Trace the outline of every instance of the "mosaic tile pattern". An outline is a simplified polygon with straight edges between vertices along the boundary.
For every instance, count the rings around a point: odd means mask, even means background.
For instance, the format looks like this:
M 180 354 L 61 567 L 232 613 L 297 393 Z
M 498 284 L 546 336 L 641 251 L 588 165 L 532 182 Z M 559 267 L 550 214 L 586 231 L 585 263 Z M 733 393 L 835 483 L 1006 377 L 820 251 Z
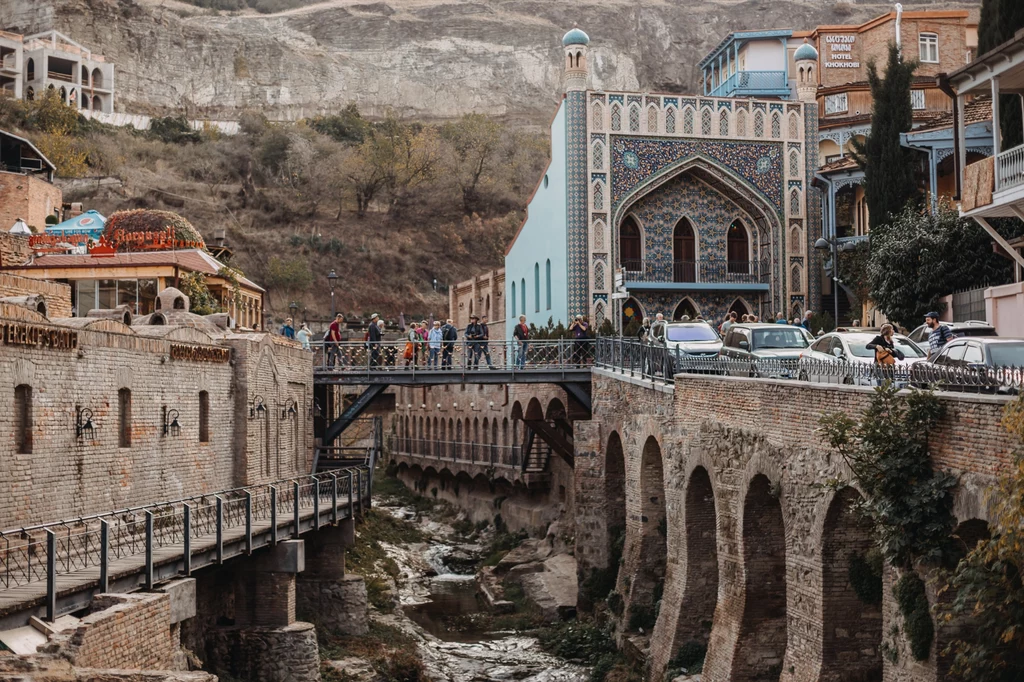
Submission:
M 611 153 L 612 183 L 611 199 L 614 213 L 624 197 L 685 159 L 700 155 L 708 158 L 746 180 L 776 209 L 781 219 L 783 215 L 783 157 L 781 144 L 769 142 L 734 142 L 730 141 L 675 139 L 623 136 L 614 136 Z M 631 161 L 634 155 L 639 161 L 635 168 L 625 162 L 628 154 Z
M 805 246 L 808 262 L 805 273 L 808 278 L 807 297 L 790 297 L 794 303 L 798 298 L 802 308 L 821 309 L 821 284 L 819 275 L 822 265 L 821 257 L 813 248 L 814 243 L 822 236 L 821 215 L 821 196 L 819 190 L 809 190 L 806 194 Z M 818 131 L 817 107 L 810 106 L 805 109 L 804 131 L 806 143 L 806 153 L 804 161 L 807 186 L 811 187 L 813 176 L 813 169 L 819 168 Z
M 640 306 L 644 316 L 654 319 L 657 313 L 663 313 L 667 318 L 672 319 L 676 310 L 682 302 L 688 298 L 700 315 L 717 326 L 723 321 L 727 312 L 739 298 L 746 303 L 749 310 L 767 319 L 775 313 L 766 302 L 760 299 L 758 292 L 740 296 L 734 293 L 702 292 L 695 292 L 684 295 L 676 292 L 638 292 L 632 297 Z
M 587 218 L 588 180 L 587 110 L 585 92 L 571 91 L 566 94 L 566 171 L 567 213 L 566 217 L 567 233 L 567 297 L 569 317 L 589 313 L 588 296 L 590 289 L 589 282 L 588 251 L 589 247 Z

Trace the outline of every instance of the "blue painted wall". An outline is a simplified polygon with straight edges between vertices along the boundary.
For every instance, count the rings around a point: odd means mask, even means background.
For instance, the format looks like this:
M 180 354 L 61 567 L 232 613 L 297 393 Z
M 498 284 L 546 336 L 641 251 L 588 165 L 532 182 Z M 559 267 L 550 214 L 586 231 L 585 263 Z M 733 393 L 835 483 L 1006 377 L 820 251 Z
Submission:
M 527 315 L 527 324 L 546 325 L 549 318 L 566 323 L 568 319 L 567 273 L 566 107 L 563 100 L 551 125 L 551 162 L 528 206 L 527 220 L 505 258 L 506 280 L 506 338 L 510 339 L 520 314 Z M 551 262 L 551 306 L 548 310 L 546 262 L 549 258 Z M 540 312 L 536 310 L 535 266 L 540 269 Z M 515 302 L 512 297 L 512 284 L 515 283 Z M 525 297 L 521 288 L 524 279 L 526 284 Z M 526 309 L 521 308 L 524 297 L 526 302 Z

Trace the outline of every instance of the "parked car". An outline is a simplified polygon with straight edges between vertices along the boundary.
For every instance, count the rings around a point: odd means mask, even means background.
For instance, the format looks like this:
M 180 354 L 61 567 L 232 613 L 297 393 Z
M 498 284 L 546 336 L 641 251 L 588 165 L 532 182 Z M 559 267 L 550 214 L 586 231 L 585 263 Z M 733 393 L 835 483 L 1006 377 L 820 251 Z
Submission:
M 802 327 L 769 323 L 734 324 L 725 335 L 721 356 L 729 360 L 742 362 L 729 362 L 728 374 L 747 376 L 762 376 L 776 378 L 795 378 L 800 354 L 814 341 L 814 337 Z
M 672 322 L 652 325 L 652 344 L 656 347 L 664 349 L 666 369 L 671 375 L 682 369 L 700 372 L 716 370 L 712 359 L 717 358 L 723 346 L 722 340 L 717 331 L 707 322 Z
M 894 342 L 898 350 L 902 352 L 904 359 L 897 359 L 895 366 L 885 372 L 874 373 L 871 368 L 875 365 L 875 351 L 866 347 L 877 335 L 869 332 L 849 332 L 837 331 L 821 336 L 802 354 L 798 377 L 803 380 L 825 383 L 872 385 L 880 378 L 891 378 L 897 382 L 905 384 L 909 381 L 910 366 L 925 359 L 928 354 L 905 335 L 894 335 Z
M 916 386 L 934 386 L 944 390 L 1016 394 L 1020 393 L 1024 360 L 1024 338 L 1009 338 L 976 337 L 954 339 L 948 343 L 933 360 L 917 363 L 911 373 L 911 381 Z
M 993 337 L 997 336 L 996 328 L 984 321 L 973 320 L 962 322 L 940 322 L 940 324 L 949 328 L 957 338 L 974 337 Z M 908 335 L 911 341 L 924 347 L 928 345 L 928 336 L 931 330 L 928 326 L 923 324 L 916 328 Z

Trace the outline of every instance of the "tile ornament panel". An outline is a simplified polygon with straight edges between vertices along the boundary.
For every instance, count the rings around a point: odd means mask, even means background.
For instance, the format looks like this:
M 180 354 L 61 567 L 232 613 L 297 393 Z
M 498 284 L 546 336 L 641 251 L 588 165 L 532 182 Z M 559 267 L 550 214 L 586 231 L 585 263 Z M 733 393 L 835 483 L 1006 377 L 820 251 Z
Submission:
M 572 316 L 589 312 L 587 297 L 590 290 L 588 254 L 589 249 L 588 198 L 588 159 L 586 94 L 580 90 L 566 93 L 566 184 L 567 292 L 568 314 Z

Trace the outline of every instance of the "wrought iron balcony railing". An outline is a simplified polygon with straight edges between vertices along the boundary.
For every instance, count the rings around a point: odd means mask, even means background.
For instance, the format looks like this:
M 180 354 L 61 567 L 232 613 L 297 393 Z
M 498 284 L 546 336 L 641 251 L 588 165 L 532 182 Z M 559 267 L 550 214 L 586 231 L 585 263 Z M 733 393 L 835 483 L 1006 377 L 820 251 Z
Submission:
M 770 274 L 768 259 L 757 261 L 692 261 L 624 260 L 622 264 L 626 282 L 655 283 L 698 283 L 705 284 L 768 283 Z

